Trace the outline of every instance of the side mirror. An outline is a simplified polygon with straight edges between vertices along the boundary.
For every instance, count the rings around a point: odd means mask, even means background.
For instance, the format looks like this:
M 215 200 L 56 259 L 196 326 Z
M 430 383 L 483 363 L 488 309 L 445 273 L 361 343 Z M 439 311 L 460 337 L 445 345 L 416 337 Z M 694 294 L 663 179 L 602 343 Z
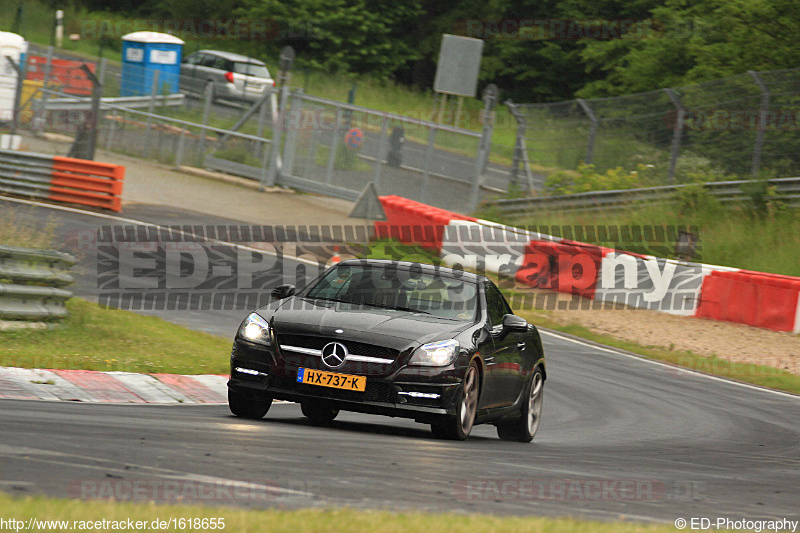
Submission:
M 504 331 L 515 332 L 527 332 L 528 328 L 528 324 L 526 320 L 519 316 L 512 314 L 505 314 L 502 323 Z
M 289 284 L 285 284 L 276 287 L 271 291 L 271 297 L 276 300 L 284 299 L 291 296 L 295 294 L 296 290 L 294 285 Z

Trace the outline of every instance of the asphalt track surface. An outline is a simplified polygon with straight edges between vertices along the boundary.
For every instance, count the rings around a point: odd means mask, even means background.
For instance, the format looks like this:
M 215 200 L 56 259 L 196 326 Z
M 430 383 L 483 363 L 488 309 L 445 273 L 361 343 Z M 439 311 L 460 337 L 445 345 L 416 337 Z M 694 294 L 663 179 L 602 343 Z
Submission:
M 40 494 L 90 498 L 100 486 L 124 488 L 128 482 L 151 487 L 165 481 L 188 484 L 204 482 L 226 487 L 249 483 L 239 497 L 198 498 L 202 503 L 251 507 L 320 507 L 346 505 L 354 507 L 561 516 L 671 522 L 679 517 L 720 517 L 755 519 L 800 518 L 800 398 L 668 367 L 550 332 L 543 332 L 548 369 L 542 425 L 532 445 L 498 441 L 493 426 L 477 426 L 465 443 L 435 440 L 426 427 L 407 420 L 343 413 L 328 429 L 310 426 L 295 404 L 276 404 L 260 422 L 233 418 L 225 406 L 135 406 L 0 400 L 0 489 L 15 495 Z M 227 335 L 235 329 L 245 312 L 218 311 L 205 314 L 173 313 L 167 319 Z M 92 216 L 36 207 L 29 213 L 43 220 L 47 211 L 57 218 L 63 233 L 110 223 Z M 184 212 L 157 213 L 144 207 L 127 209 L 124 216 L 157 223 L 207 216 Z M 76 292 L 92 298 L 91 269 L 80 269 Z

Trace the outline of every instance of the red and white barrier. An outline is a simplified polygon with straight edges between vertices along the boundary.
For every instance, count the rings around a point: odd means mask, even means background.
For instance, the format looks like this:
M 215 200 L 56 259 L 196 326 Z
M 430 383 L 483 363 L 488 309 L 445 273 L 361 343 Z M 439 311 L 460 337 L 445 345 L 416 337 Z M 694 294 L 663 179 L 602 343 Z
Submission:
M 388 220 L 376 223 L 376 234 L 381 238 L 395 238 L 407 244 L 417 244 L 437 252 L 445 265 L 509 276 L 526 285 L 579 295 L 588 298 L 679 315 L 700 317 L 742 323 L 775 330 L 800 332 L 800 278 L 755 272 L 720 266 L 684 262 L 625 252 L 520 229 L 453 213 L 397 196 L 380 197 Z

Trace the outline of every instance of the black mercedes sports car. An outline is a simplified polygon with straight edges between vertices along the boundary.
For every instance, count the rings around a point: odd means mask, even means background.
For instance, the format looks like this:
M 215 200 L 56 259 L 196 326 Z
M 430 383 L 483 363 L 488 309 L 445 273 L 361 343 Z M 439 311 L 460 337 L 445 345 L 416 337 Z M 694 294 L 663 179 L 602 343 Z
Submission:
M 431 425 L 434 434 L 441 438 L 466 439 L 475 423 L 494 423 L 501 439 L 530 442 L 537 430 L 541 416 L 546 369 L 541 339 L 535 327 L 513 313 L 497 286 L 486 277 L 447 268 L 406 262 L 355 259 L 332 266 L 300 291 L 286 284 L 272 290 L 273 302 L 250 314 L 239 327 L 231 354 L 231 376 L 228 384 L 230 409 L 235 415 L 248 418 L 263 418 L 274 399 L 300 402 L 303 414 L 316 424 L 329 424 L 341 410 L 412 418 Z

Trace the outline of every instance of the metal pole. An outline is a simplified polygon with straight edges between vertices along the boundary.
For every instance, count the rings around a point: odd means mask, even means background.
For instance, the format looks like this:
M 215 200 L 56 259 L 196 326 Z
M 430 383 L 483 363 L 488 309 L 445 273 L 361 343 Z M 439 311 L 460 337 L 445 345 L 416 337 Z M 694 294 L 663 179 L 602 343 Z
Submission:
M 761 91 L 761 100 L 759 120 L 754 146 L 751 165 L 751 173 L 754 177 L 759 173 L 760 169 L 766 123 L 768 116 L 771 95 L 769 89 L 757 72 L 753 71 L 748 71 Z
M 386 156 L 387 148 L 389 137 L 387 134 L 388 124 L 388 115 L 384 115 L 382 126 L 380 133 L 379 142 L 380 142 L 377 156 L 374 177 L 374 183 L 376 188 L 380 191 L 380 179 L 382 167 Z
M 492 113 L 498 94 L 498 88 L 493 84 L 491 84 L 484 89 L 483 99 L 484 103 L 483 128 L 476 159 L 475 170 L 470 192 L 469 205 L 470 212 L 474 212 L 477 209 L 480 198 L 480 186 L 491 145 L 492 129 Z
M 182 127 L 181 129 L 181 133 L 179 137 L 175 160 L 174 168 L 177 169 L 182 165 L 183 157 L 185 149 L 185 140 L 187 129 Z
M 43 89 L 41 101 L 39 106 L 34 114 L 33 126 L 35 132 L 40 133 L 44 128 L 42 115 L 45 113 L 47 104 L 48 96 L 47 90 L 52 68 L 53 48 L 51 44 L 48 49 L 43 82 Z
M 89 145 L 85 153 L 87 160 L 94 160 L 94 156 L 97 142 L 97 132 L 99 124 L 99 118 L 100 102 L 102 90 L 102 86 L 99 79 L 93 74 L 86 64 L 82 64 L 81 68 L 86 74 L 93 84 L 91 107 L 91 128 L 89 134 Z
M 257 136 L 261 138 L 263 135 L 265 124 L 266 119 L 267 107 L 265 104 L 265 100 L 259 100 L 259 110 L 257 132 Z M 260 157 L 263 143 L 258 143 L 256 147 L 256 157 Z
M 325 179 L 325 183 L 330 184 L 332 181 L 335 161 L 341 126 L 343 118 L 343 113 L 338 107 L 336 110 L 336 125 L 331 137 L 329 153 L 326 169 Z
M 429 130 L 428 142 L 423 169 L 423 184 L 420 199 L 424 201 L 428 196 L 430 177 L 430 169 L 433 159 L 435 144 L 435 139 L 437 132 L 435 127 L 431 126 Z
M 440 123 L 444 123 L 445 112 L 447 99 L 447 94 L 445 93 L 440 93 L 441 101 L 440 109 L 439 114 L 439 121 Z
M 106 137 L 105 148 L 108 152 L 112 147 L 112 143 L 114 135 L 116 128 L 116 124 L 117 120 L 115 119 L 119 116 L 115 111 L 110 121 L 108 132 Z
M 280 88 L 280 98 L 277 116 L 273 116 L 273 136 L 270 154 L 270 162 L 265 185 L 270 187 L 275 185 L 280 176 L 281 170 L 280 152 L 283 130 L 283 122 L 285 119 L 285 113 L 288 97 L 288 85 L 283 84 Z
M 456 113 L 454 121 L 454 127 L 458 127 L 462 111 L 463 103 L 463 96 L 459 96 L 457 100 L 457 106 Z
M 17 83 L 15 89 L 13 108 L 13 114 L 11 123 L 10 134 L 12 135 L 16 134 L 19 118 L 21 113 L 20 106 L 22 89 L 24 82 L 22 68 L 9 56 L 5 56 L 6 59 L 11 66 L 17 73 Z
M 107 58 L 101 58 L 99 62 L 98 69 L 98 74 L 97 76 L 100 81 L 101 85 L 105 86 L 105 79 L 107 72 Z
M 670 159 L 668 173 L 668 181 L 670 184 L 674 183 L 674 175 L 678 160 L 683 129 L 684 129 L 685 111 L 683 107 L 678 94 L 672 89 L 666 88 L 665 91 L 676 109 L 676 119 L 673 132 L 673 136 L 670 154 Z
M 587 165 L 592 163 L 593 156 L 593 152 L 596 136 L 598 125 L 598 119 L 593 111 L 584 99 L 577 99 L 577 101 L 590 120 L 591 124 L 586 150 L 585 163 Z
M 294 159 L 297 145 L 298 131 L 298 126 L 287 127 L 293 123 L 290 120 L 284 120 L 283 125 L 286 130 L 287 128 L 282 169 L 283 175 L 291 175 L 293 171 Z M 299 117 L 302 116 L 302 99 L 291 93 L 290 96 L 295 96 L 291 102 L 291 107 L 292 113 Z M 297 92 L 301 92 L 303 89 L 297 89 Z M 301 122 L 295 121 L 294 123 L 298 124 Z
M 143 152 L 143 157 L 145 158 L 149 157 L 151 142 L 151 137 L 150 133 L 152 126 L 152 114 L 154 113 L 155 103 L 158 91 L 158 85 L 159 71 L 155 70 L 153 73 L 153 79 L 151 89 L 151 97 L 149 102 L 148 111 L 149 115 L 147 119 L 146 134 L 145 144 Z
M 203 112 L 202 125 L 207 126 L 209 118 L 211 103 L 213 95 L 213 88 L 212 84 L 207 84 L 205 88 L 205 98 Z M 204 159 L 206 139 L 207 131 L 204 126 L 201 130 L 199 150 L 200 166 L 204 166 Z

